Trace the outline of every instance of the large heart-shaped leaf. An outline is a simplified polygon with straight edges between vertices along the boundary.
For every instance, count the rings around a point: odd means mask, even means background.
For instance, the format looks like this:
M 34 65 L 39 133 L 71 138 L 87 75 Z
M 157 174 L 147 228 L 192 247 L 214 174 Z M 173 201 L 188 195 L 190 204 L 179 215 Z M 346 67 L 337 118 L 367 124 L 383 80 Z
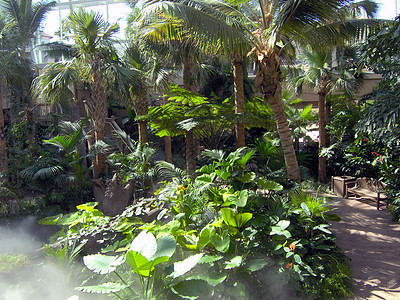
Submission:
M 228 208 L 222 208 L 221 211 L 223 218 L 224 222 L 228 225 L 229 225 L 235 228 L 239 228 L 241 227 L 249 221 L 252 217 L 252 213 L 247 213 L 235 214 L 235 210 Z
M 203 255 L 204 254 L 200 253 L 189 257 L 182 261 L 174 263 L 173 266 L 173 271 L 168 277 L 176 278 L 181 276 L 188 272 L 198 264 Z
M 210 238 L 211 243 L 214 245 L 217 250 L 224 253 L 228 251 L 230 243 L 229 231 L 227 230 L 223 230 L 225 231 L 221 234 L 223 235 L 215 234 L 211 235 Z
M 167 256 L 167 257 L 171 257 L 174 253 L 176 249 L 176 242 L 173 236 L 169 234 L 167 234 L 158 238 L 156 242 L 157 246 L 157 248 L 156 252 L 153 257 L 150 258 L 152 259 Z
M 146 231 L 142 231 L 132 242 L 130 248 L 130 250 L 139 253 L 143 256 L 149 260 L 156 254 L 157 250 L 157 243 L 156 239 L 153 234 L 149 233 Z
M 245 183 L 249 183 L 253 181 L 256 177 L 256 174 L 253 172 L 248 172 L 250 173 L 245 173 L 243 176 L 238 178 L 241 182 Z
M 121 265 L 124 261 L 124 257 L 110 256 L 98 254 L 94 254 L 96 255 L 89 255 L 84 257 L 83 260 L 86 267 L 92 271 L 99 274 L 106 274 L 110 273 L 114 271 L 118 265 Z
M 156 266 L 160 263 L 165 262 L 169 260 L 168 256 L 159 257 L 152 260 L 149 260 L 145 257 L 139 253 L 131 250 L 126 253 L 125 259 L 126 263 L 132 268 L 133 272 L 145 277 L 150 277 L 152 274 Z
M 176 294 L 185 299 L 196 299 L 203 295 L 204 299 L 208 299 L 210 295 L 210 290 L 208 287 L 207 281 L 199 279 L 190 279 L 188 280 L 182 281 L 177 284 L 173 286 L 172 291 Z
M 198 238 L 197 244 L 198 250 L 200 250 L 204 248 L 210 241 L 210 236 L 215 232 L 215 228 L 210 226 L 205 226 L 201 231 Z

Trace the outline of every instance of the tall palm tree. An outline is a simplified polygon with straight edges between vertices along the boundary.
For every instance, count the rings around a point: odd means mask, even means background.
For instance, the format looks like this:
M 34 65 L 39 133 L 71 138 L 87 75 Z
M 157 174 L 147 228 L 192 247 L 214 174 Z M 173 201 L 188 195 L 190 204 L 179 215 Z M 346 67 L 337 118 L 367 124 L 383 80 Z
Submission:
M 175 22 L 169 23 L 170 19 L 153 21 L 152 19 L 148 20 L 144 14 L 144 18 L 140 19 L 140 26 L 145 29 L 143 31 L 143 36 L 151 43 L 161 45 L 170 56 L 169 59 L 175 67 L 179 65 L 182 70 L 183 76 L 183 86 L 187 91 L 194 92 L 198 92 L 198 58 L 200 54 L 196 46 L 195 41 L 191 35 L 186 30 L 184 24 L 174 23 Z M 189 175 L 193 175 L 196 168 L 196 157 L 194 133 L 194 127 L 187 128 L 185 136 L 186 158 L 186 170 Z
M 255 65 L 256 85 L 266 101 L 270 103 L 274 113 L 278 131 L 284 151 L 286 166 L 289 179 L 300 181 L 300 174 L 288 124 L 282 102 L 282 89 L 281 85 L 282 77 L 281 67 L 284 60 L 288 61 L 295 56 L 295 45 L 308 44 L 316 45 L 334 42 L 337 38 L 347 36 L 351 32 L 360 33 L 365 26 L 374 21 L 355 20 L 345 23 L 339 14 L 343 13 L 342 8 L 354 1 L 347 0 L 329 0 L 325 1 L 313 0 L 289 0 L 285 1 L 275 0 L 241 1 L 236 3 L 242 3 L 239 9 L 224 2 L 215 0 L 201 1 L 186 1 L 182 0 L 160 1 L 144 1 L 149 5 L 143 11 L 148 15 L 156 16 L 160 11 L 168 13 L 186 24 L 188 28 L 205 41 L 204 45 L 214 44 L 233 53 L 241 49 L 251 48 L 255 58 Z
M 29 91 L 34 72 L 30 61 L 28 48 L 32 46 L 32 42 L 35 34 L 44 20 L 47 14 L 55 5 L 56 1 L 40 1 L 35 3 L 31 0 L 0 0 L 0 8 L 3 14 L 7 24 L 2 31 L 2 35 L 7 37 L 8 43 L 7 47 L 9 51 L 16 51 L 20 56 L 14 61 L 19 65 L 19 69 L 21 76 L 15 81 L 13 80 L 10 87 L 16 96 L 19 106 L 23 105 L 24 114 L 28 124 L 29 131 L 28 136 L 33 154 L 34 153 L 35 139 L 33 111 L 33 103 Z
M 148 113 L 148 102 L 150 94 L 154 91 L 161 92 L 166 90 L 175 75 L 173 68 L 166 67 L 166 59 L 162 57 L 157 57 L 157 53 L 150 51 L 145 46 L 140 43 L 141 39 L 135 34 L 134 35 L 130 35 L 129 40 L 124 52 L 124 63 L 130 70 L 137 73 L 137 78 L 140 88 L 130 86 L 129 91 L 129 103 L 124 104 L 128 106 L 133 106 L 135 111 L 138 124 L 139 139 L 140 143 L 148 143 L 147 122 L 145 118 Z
M 340 22 L 345 22 L 351 29 L 343 31 L 344 35 L 334 40 L 335 44 L 329 43 L 321 47 L 315 47 L 306 49 L 304 59 L 305 65 L 304 74 L 299 77 L 297 83 L 298 87 L 307 84 L 315 88 L 318 94 L 319 124 L 319 152 L 327 145 L 326 123 L 330 114 L 330 107 L 326 100 L 327 95 L 335 91 L 342 91 L 349 97 L 356 92 L 360 82 L 355 76 L 354 64 L 357 54 L 357 50 L 356 46 L 346 46 L 346 42 L 350 39 L 354 42 L 363 38 L 364 30 L 354 32 L 353 30 L 364 26 L 378 25 L 378 23 L 372 22 L 360 22 L 360 16 L 363 14 L 372 19 L 377 10 L 377 5 L 374 1 L 364 0 L 355 3 L 351 3 L 340 8 L 340 14 L 341 20 L 335 19 L 328 20 L 326 26 Z M 326 158 L 323 156 L 319 156 L 318 178 L 321 183 L 327 183 L 326 162 Z
M 304 56 L 304 73 L 297 78 L 296 84 L 300 93 L 302 85 L 308 85 L 316 89 L 318 96 L 319 146 L 319 151 L 326 147 L 326 121 L 326 97 L 334 92 L 343 92 L 347 95 L 354 94 L 359 86 L 359 82 L 352 71 L 348 69 L 349 65 L 350 57 L 343 55 L 352 51 L 347 51 L 342 53 L 338 50 L 320 48 L 317 50 L 306 50 Z M 327 183 L 326 162 L 326 157 L 320 155 L 319 159 L 318 176 L 319 183 Z
M 100 14 L 79 9 L 79 10 L 70 14 L 67 20 L 67 25 L 70 29 L 72 34 L 71 36 L 75 44 L 75 56 L 69 61 L 53 63 L 48 65 L 40 76 L 36 80 L 37 91 L 51 101 L 65 101 L 72 98 L 73 94 L 70 88 L 70 83 L 82 84 L 82 81 L 90 84 L 91 92 L 91 115 L 94 132 L 94 141 L 98 142 L 104 139 L 107 110 L 106 82 L 105 78 L 110 72 L 114 72 L 114 76 L 127 91 L 128 82 L 137 87 L 132 79 L 133 73 L 128 69 L 121 66 L 114 45 L 115 39 L 113 38 L 114 34 L 118 32 L 119 27 L 116 23 L 110 24 L 105 21 Z M 95 178 L 105 175 L 105 155 L 99 152 L 93 162 L 93 174 Z
M 13 40 L 19 52 L 23 59 L 27 59 L 29 54 L 27 49 L 31 44 L 35 34 L 44 20 L 47 14 L 55 5 L 57 1 L 40 1 L 35 3 L 31 0 L 1 0 L 0 5 L 1 9 L 6 17 L 8 24 L 9 33 L 13 38 Z

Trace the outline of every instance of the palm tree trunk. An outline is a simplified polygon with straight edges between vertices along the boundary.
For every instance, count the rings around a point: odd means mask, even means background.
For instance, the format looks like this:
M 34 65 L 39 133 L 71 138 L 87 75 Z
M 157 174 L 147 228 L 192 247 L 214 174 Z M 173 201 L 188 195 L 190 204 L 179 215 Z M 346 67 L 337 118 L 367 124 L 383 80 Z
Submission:
M 169 163 L 172 163 L 172 141 L 171 136 L 166 136 L 164 137 L 165 149 L 165 161 Z
M 184 60 L 183 69 L 183 84 L 185 89 L 189 91 L 196 92 L 196 84 L 195 63 L 194 58 L 191 50 L 189 50 Z M 195 150 L 194 135 L 193 128 L 192 130 L 187 131 L 185 140 L 186 146 L 186 167 L 188 175 L 192 176 L 194 174 L 196 167 L 196 161 Z
M 328 124 L 329 124 L 331 117 L 331 101 L 327 99 L 325 99 L 325 118 L 325 125 Z M 331 142 L 330 140 L 330 136 L 329 132 L 330 131 L 326 132 L 326 147 L 329 147 Z
M 92 76 L 92 99 L 93 113 L 94 137 L 95 143 L 100 141 L 104 139 L 105 131 L 105 125 L 107 114 L 107 107 L 106 90 L 104 82 L 100 72 L 99 67 L 97 62 L 95 61 Z M 98 153 L 94 161 L 93 166 L 93 174 L 94 178 L 99 178 L 105 175 L 106 171 L 106 159 L 104 153 Z
M 236 135 L 236 148 L 245 147 L 245 129 L 244 122 L 242 117 L 244 112 L 244 99 L 243 64 L 243 56 L 239 55 L 232 55 L 233 74 L 234 86 L 235 105 L 236 123 L 235 127 Z
M 148 108 L 147 99 L 142 97 L 132 97 L 133 99 L 134 109 L 137 117 L 142 117 L 147 115 L 148 113 Z M 148 140 L 147 121 L 143 120 L 138 120 L 138 122 L 139 142 L 143 144 L 148 142 Z M 133 95 L 132 92 L 131 95 Z
M 290 130 L 286 115 L 282 101 L 281 77 L 280 62 L 279 55 L 274 51 L 264 51 L 259 53 L 258 54 L 258 60 L 256 64 L 255 74 L 256 76 L 256 86 L 262 93 L 265 101 L 270 103 L 273 111 L 275 120 L 277 124 L 277 129 L 281 142 L 284 154 L 288 178 L 300 183 L 300 172 L 294 148 Z
M 319 95 L 318 109 L 319 107 L 319 154 L 322 150 L 326 145 L 326 131 L 325 126 L 326 122 L 325 107 L 326 92 L 327 80 L 326 76 L 322 76 L 319 86 L 318 97 Z M 326 157 L 319 156 L 318 175 L 318 179 L 320 183 L 327 183 L 326 161 Z
M 4 116 L 3 105 L 2 97 L 1 82 L 0 83 L 0 173 L 5 174 L 7 170 L 7 149 L 6 145 L 5 128 Z

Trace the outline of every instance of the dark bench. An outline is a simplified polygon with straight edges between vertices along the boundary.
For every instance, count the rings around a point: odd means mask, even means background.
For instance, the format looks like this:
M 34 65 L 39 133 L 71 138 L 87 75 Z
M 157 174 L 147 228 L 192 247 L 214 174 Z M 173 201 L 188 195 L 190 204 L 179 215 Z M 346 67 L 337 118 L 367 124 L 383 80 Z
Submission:
M 363 178 L 358 178 L 354 181 L 350 181 L 345 183 L 346 186 L 345 189 L 346 190 L 345 197 L 353 196 L 362 198 L 366 198 L 377 202 L 377 208 L 379 211 L 380 205 L 380 200 L 387 201 L 387 196 L 385 190 L 386 184 L 378 180 L 372 178 L 362 177 Z

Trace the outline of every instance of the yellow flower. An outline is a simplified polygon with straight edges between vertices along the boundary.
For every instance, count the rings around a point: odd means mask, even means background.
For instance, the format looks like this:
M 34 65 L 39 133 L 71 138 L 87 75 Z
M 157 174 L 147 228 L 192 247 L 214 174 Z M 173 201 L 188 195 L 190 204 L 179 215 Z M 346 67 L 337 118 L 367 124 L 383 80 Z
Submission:
M 180 187 L 179 185 L 179 189 L 182 191 L 186 190 L 186 188 L 185 187 L 181 185 Z

